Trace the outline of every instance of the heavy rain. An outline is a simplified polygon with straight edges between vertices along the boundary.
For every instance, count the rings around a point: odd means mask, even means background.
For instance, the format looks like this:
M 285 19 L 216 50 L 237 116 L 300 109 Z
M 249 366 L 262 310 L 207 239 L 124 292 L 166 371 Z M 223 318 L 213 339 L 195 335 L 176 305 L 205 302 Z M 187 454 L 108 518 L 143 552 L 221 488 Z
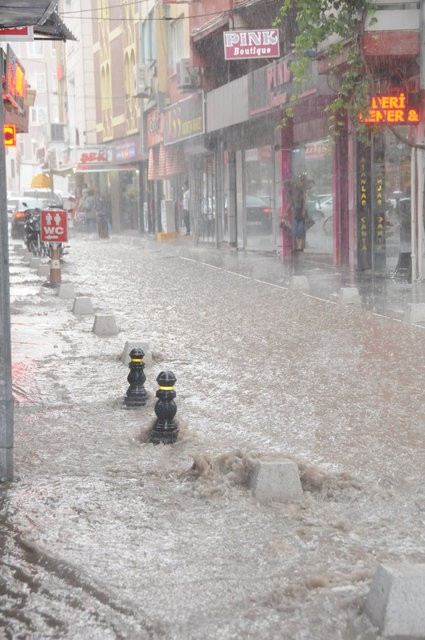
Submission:
M 0 114 L 5 136 L 0 156 L 0 640 L 202 640 L 425 640 L 425 441 L 425 215 L 425 110 L 425 2 L 232 0 L 187 2 L 168 0 L 121 1 L 43 0 L 30 5 L 6 0 L 0 8 L 0 61 L 3 87 Z

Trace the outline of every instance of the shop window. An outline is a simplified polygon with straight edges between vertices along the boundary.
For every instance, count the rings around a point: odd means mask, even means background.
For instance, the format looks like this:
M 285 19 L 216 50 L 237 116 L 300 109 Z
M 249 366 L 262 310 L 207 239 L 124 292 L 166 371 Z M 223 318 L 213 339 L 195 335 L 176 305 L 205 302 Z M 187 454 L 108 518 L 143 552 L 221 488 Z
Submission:
M 245 215 L 246 245 L 248 249 L 274 250 L 274 223 L 273 215 L 274 207 L 274 178 L 272 146 L 263 146 L 245 150 Z
M 293 149 L 292 166 L 292 179 L 296 181 L 302 175 L 306 175 L 307 194 L 306 192 L 307 215 L 311 221 L 307 227 L 304 251 L 321 254 L 332 254 L 333 248 L 333 231 L 334 225 L 333 221 L 334 211 L 333 186 L 332 145 L 330 139 L 322 139 L 308 142 Z

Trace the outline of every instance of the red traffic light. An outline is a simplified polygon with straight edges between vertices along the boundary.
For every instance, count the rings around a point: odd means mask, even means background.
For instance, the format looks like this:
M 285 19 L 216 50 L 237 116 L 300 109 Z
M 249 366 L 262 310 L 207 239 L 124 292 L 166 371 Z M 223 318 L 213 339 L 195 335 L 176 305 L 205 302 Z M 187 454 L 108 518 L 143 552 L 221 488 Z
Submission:
M 16 146 L 16 126 L 14 125 L 8 124 L 4 124 L 4 145 L 7 146 Z

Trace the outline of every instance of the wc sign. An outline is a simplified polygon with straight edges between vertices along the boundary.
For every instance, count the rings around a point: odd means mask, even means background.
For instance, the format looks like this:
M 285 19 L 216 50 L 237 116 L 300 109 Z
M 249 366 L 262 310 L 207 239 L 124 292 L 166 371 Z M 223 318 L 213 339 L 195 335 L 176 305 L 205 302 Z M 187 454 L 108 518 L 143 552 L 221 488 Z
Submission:
M 40 217 L 40 232 L 41 240 L 45 242 L 57 243 L 68 242 L 67 233 L 67 212 L 60 210 L 42 210 Z

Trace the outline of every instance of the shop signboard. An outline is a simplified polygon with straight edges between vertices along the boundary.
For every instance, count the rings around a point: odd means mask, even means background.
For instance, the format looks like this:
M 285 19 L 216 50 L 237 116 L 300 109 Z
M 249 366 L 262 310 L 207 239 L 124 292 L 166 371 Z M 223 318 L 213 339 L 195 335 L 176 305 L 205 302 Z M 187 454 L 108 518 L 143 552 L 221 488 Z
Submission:
M 402 92 L 396 95 L 388 95 L 372 96 L 370 102 L 370 108 L 366 114 L 359 113 L 359 118 L 360 122 L 368 124 L 390 123 L 391 124 L 418 124 L 420 121 L 420 114 L 418 108 L 412 104 L 413 100 L 416 96 L 409 96 Z
M 23 67 L 9 45 L 7 45 L 6 62 L 6 69 L 4 91 L 4 96 L 19 113 L 23 114 L 25 110 L 24 102 L 26 97 L 26 92 L 27 86 L 24 68 Z
M 101 146 L 95 147 L 86 147 L 77 149 L 76 160 L 76 172 L 89 171 L 95 171 L 107 167 L 112 160 L 112 148 L 108 148 Z
M 371 213 L 371 182 L 370 177 L 371 173 L 370 150 L 364 145 L 359 144 L 358 153 L 358 164 L 357 171 L 358 179 L 357 183 L 358 223 L 358 265 L 361 270 L 369 269 L 371 266 L 371 231 L 370 227 Z
M 280 57 L 279 37 L 279 33 L 278 29 L 272 28 L 273 29 L 255 30 L 237 30 L 224 32 L 224 52 L 226 60 L 233 60 L 267 58 Z
M 34 41 L 34 31 L 33 26 L 19 26 L 15 27 L 1 28 L 0 31 L 0 41 L 4 41 L 8 42 L 15 41 Z
M 289 57 L 278 60 L 249 74 L 248 82 L 249 108 L 250 115 L 256 115 L 274 108 L 286 105 L 289 101 L 292 87 L 292 76 L 289 64 Z
M 158 109 L 154 109 L 146 114 L 147 145 L 148 149 L 156 145 L 161 143 L 163 140 L 163 115 Z
M 192 95 L 172 105 L 164 110 L 164 145 L 168 145 L 197 136 L 205 132 L 204 105 L 204 96 L 203 91 Z

